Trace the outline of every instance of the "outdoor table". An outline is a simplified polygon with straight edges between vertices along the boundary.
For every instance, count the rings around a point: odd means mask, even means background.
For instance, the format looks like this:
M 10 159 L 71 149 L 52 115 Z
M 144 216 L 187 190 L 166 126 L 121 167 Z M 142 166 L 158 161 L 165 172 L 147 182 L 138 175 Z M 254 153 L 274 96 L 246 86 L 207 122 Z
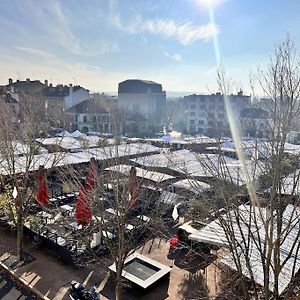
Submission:
M 59 236 L 58 236 L 56 240 L 57 244 L 61 246 L 65 246 L 66 244 L 66 240 L 63 238 Z
M 57 199 L 61 201 L 65 200 L 68 198 L 66 196 L 62 195 L 60 196 L 58 196 Z
M 103 237 L 106 238 L 110 239 L 111 240 L 115 238 L 116 236 L 112 233 L 108 231 L 103 231 L 101 232 Z
M 115 211 L 113 208 L 109 208 L 105 210 L 107 212 L 114 215 L 117 215 L 116 209 Z
M 99 216 L 93 216 L 92 219 L 94 221 L 99 221 L 101 224 L 101 222 L 106 223 L 109 221 L 104 218 Z
M 78 230 L 82 229 L 82 225 L 81 224 L 77 224 L 77 222 L 73 222 L 69 223 L 69 226 L 73 229 Z
M 74 197 L 75 195 L 75 193 L 69 193 L 65 195 L 68 197 Z
M 75 209 L 71 206 L 67 204 L 65 205 L 60 206 L 60 208 L 64 211 L 66 211 L 70 212 L 74 210 Z
M 52 215 L 46 212 L 42 211 L 40 212 L 38 212 L 37 215 L 38 216 L 45 218 L 52 218 Z
M 144 215 L 138 215 L 137 218 L 146 222 L 149 222 L 151 219 L 148 217 Z
M 58 202 L 58 199 L 54 197 L 50 198 L 49 201 L 50 203 L 54 203 Z
M 130 231 L 134 229 L 134 226 L 130 224 L 126 224 L 125 226 L 126 230 Z

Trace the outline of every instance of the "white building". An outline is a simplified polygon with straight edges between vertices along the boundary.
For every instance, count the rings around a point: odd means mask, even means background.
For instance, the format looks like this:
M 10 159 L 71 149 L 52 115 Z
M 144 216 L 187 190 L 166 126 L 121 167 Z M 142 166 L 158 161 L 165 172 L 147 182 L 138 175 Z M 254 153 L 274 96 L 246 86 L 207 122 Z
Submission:
M 58 105 L 61 106 L 64 110 L 71 108 L 71 107 L 76 105 L 83 101 L 90 99 L 90 95 L 88 90 L 80 86 L 72 86 L 72 84 L 68 85 L 70 86 L 64 85 L 58 85 L 54 87 L 51 83 L 48 87 L 43 90 L 43 95 L 46 99 L 46 103 L 45 104 L 46 108 L 54 107 Z
M 179 118 L 185 125 L 185 129 L 188 133 L 193 134 L 199 133 L 200 134 L 213 134 L 220 129 L 225 135 L 229 128 L 228 119 L 225 106 L 224 96 L 219 93 L 215 94 L 207 95 L 197 95 L 195 94 L 184 97 L 181 101 L 178 110 Z M 237 95 L 228 95 L 226 98 L 233 111 L 233 117 L 240 123 L 241 112 L 246 108 L 250 106 L 250 96 L 245 96 L 241 90 Z
M 77 130 L 81 130 L 85 132 L 91 131 L 95 132 L 104 133 L 112 133 L 112 128 L 111 121 L 109 113 L 98 105 L 95 101 L 91 100 L 85 100 L 67 110 L 66 113 L 70 127 L 71 131 Z

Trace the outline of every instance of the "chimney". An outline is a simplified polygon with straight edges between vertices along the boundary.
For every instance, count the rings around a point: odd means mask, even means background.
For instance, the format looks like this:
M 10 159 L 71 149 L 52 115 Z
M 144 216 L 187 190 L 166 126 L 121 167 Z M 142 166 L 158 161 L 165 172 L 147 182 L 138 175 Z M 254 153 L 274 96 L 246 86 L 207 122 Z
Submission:
M 30 83 L 30 78 L 26 78 L 26 82 L 29 83 Z
M 44 83 L 47 87 L 48 85 L 48 81 L 49 80 L 45 79 Z
M 9 78 L 9 85 L 12 85 L 13 83 L 13 79 L 11 78 Z
M 50 83 L 49 87 L 53 87 L 52 83 Z
M 238 93 L 239 96 L 242 96 L 243 95 L 243 91 L 241 89 Z

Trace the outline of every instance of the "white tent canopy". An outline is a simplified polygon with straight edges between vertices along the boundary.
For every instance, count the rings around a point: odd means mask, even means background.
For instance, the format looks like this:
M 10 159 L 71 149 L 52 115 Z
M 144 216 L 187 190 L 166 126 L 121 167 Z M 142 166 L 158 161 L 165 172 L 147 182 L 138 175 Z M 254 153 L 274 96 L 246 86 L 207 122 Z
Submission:
M 137 173 L 137 177 L 148 179 L 155 182 L 160 183 L 166 180 L 168 180 L 174 178 L 174 177 L 163 173 L 151 171 L 148 171 L 140 168 L 136 168 Z M 118 165 L 106 168 L 105 170 L 113 171 L 116 172 L 121 173 L 125 175 L 129 176 L 130 170 L 132 167 L 132 166 L 122 164 L 124 165 Z
M 220 224 L 231 224 L 234 235 L 234 240 L 238 242 L 243 275 L 250 278 L 249 272 L 244 255 L 246 246 L 249 251 L 249 259 L 255 282 L 261 285 L 264 285 L 264 277 L 261 253 L 258 248 L 259 241 L 264 242 L 266 234 L 262 219 L 267 220 L 268 213 L 266 208 L 261 208 L 260 214 L 258 208 L 251 208 L 247 205 L 240 205 L 237 213 L 239 224 L 233 210 L 227 214 L 222 215 L 222 222 L 220 218 L 211 222 L 199 230 L 196 230 L 187 237 L 191 240 L 219 246 L 229 246 L 230 240 L 224 230 L 225 226 Z M 283 214 L 283 227 L 281 231 L 283 233 L 281 238 L 280 255 L 281 262 L 286 259 L 288 260 L 280 272 L 279 279 L 279 294 L 283 292 L 293 277 L 300 269 L 300 261 L 299 252 L 300 242 L 299 238 L 300 228 L 300 208 L 292 205 L 288 205 Z M 220 260 L 232 269 L 237 270 L 232 253 L 228 254 Z M 273 291 L 274 287 L 274 275 L 271 267 L 269 276 L 270 280 L 269 290 Z M 247 246 L 243 240 L 243 235 L 246 241 L 249 236 L 249 243 Z M 273 232 L 275 240 L 277 229 L 275 225 Z M 253 234 L 249 235 L 249 230 Z M 295 265 L 294 274 L 292 272 Z M 255 216 L 256 222 L 253 221 Z

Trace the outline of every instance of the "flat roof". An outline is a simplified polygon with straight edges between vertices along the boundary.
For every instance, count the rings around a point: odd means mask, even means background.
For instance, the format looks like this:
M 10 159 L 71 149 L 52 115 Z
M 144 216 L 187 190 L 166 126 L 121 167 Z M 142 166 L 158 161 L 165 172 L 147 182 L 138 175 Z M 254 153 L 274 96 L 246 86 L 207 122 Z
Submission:
M 138 253 L 134 253 L 128 257 L 125 261 L 124 267 L 122 271 L 122 276 L 128 280 L 136 284 L 145 289 L 147 288 L 171 272 L 171 268 Z M 115 273 L 116 271 L 116 267 L 115 263 L 108 268 Z

